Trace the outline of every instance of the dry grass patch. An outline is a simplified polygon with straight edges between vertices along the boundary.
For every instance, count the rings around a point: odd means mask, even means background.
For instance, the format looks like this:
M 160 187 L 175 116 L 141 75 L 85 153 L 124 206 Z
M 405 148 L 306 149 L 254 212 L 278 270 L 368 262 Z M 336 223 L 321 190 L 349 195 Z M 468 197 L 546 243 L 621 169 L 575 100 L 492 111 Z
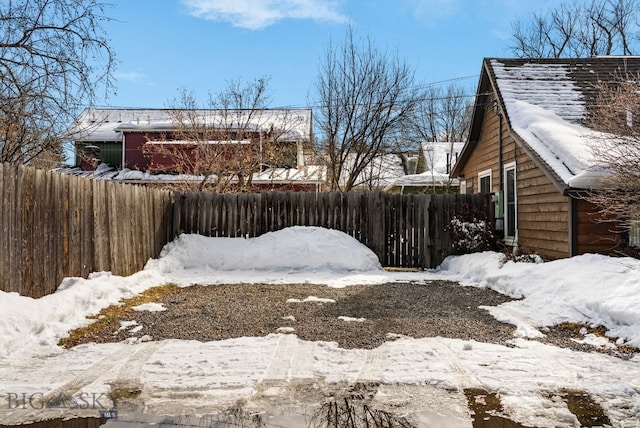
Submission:
M 576 338 L 584 337 L 583 332 L 585 328 L 587 334 L 591 334 L 608 339 L 612 344 L 616 344 L 618 338 L 609 336 L 607 334 L 607 328 L 603 326 L 594 326 L 578 323 L 563 322 L 554 327 L 558 330 L 568 332 Z M 621 354 L 634 354 L 640 352 L 640 349 L 632 346 L 620 345 L 616 345 L 616 351 Z
M 114 328 L 119 328 L 119 322 L 131 316 L 134 311 L 132 308 L 141 304 L 155 302 L 161 299 L 162 297 L 176 293 L 180 288 L 174 284 L 168 284 L 163 286 L 155 287 L 148 289 L 140 294 L 127 299 L 122 299 L 118 305 L 112 305 L 101 310 L 98 314 L 89 316 L 87 318 L 95 321 L 90 324 L 70 331 L 68 336 L 63 338 L 59 341 L 58 345 L 68 349 L 83 343 L 94 342 L 102 342 L 102 339 L 106 333 L 111 334 Z

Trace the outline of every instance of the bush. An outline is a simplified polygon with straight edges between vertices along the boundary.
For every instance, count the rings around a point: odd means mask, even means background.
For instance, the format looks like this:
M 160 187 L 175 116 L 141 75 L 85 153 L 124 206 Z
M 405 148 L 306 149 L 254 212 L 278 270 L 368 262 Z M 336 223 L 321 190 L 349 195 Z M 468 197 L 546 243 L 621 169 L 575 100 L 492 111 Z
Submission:
M 479 213 L 466 207 L 462 207 L 459 212 L 449 223 L 448 229 L 451 234 L 451 238 L 454 254 L 465 254 L 484 251 L 494 251 L 499 249 L 499 238 L 495 231 L 491 222 L 487 220 L 484 213 Z

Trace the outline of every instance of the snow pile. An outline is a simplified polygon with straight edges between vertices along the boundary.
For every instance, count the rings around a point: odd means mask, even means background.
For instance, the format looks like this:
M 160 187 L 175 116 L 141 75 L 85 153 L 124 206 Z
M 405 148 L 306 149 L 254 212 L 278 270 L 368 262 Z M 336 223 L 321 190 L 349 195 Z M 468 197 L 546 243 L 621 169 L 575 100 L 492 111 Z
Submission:
M 142 271 L 128 277 L 115 276 L 107 272 L 91 274 L 88 279 L 78 278 L 66 278 L 55 293 L 38 299 L 21 296 L 16 293 L 0 292 L 0 358 L 26 348 L 36 352 L 41 348 L 46 352 L 47 348 L 55 347 L 59 340 L 67 335 L 68 330 L 89 324 L 86 316 L 95 314 L 105 307 L 118 303 L 122 298 L 128 298 L 140 293 L 150 287 L 163 284 L 167 281 L 156 271 Z
M 517 325 L 521 334 L 528 336 L 539 334 L 533 327 L 552 326 L 565 321 L 601 325 L 608 328 L 610 336 L 626 338 L 629 345 L 640 346 L 640 260 L 629 258 L 614 258 L 602 255 L 588 254 L 541 264 L 506 261 L 500 253 L 481 253 L 447 258 L 440 268 L 456 277 L 466 285 L 488 287 L 511 297 L 524 299 L 506 303 L 497 307 L 487 308 L 497 319 Z
M 295 226 L 275 232 L 270 232 L 258 237 L 245 239 L 231 238 L 210 238 L 193 234 L 185 234 L 166 246 L 161 255 L 165 269 L 206 269 L 220 271 L 254 270 L 259 271 L 336 271 L 340 272 L 373 271 L 382 269 L 377 257 L 373 252 L 353 238 L 339 231 L 313 227 Z

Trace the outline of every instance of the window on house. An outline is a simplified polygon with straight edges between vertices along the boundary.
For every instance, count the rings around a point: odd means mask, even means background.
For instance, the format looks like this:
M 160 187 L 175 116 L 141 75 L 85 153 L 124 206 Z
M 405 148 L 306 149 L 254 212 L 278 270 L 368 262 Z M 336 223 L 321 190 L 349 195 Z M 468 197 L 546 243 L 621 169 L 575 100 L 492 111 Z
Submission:
M 479 184 L 479 193 L 484 194 L 490 194 L 492 189 L 491 176 L 491 169 L 483 171 L 478 174 Z
M 122 143 L 118 141 L 93 141 L 91 142 L 76 142 L 75 159 L 75 165 L 80 166 L 83 159 L 85 159 L 88 155 L 101 161 L 114 168 L 122 168 Z
M 516 167 L 515 163 L 509 163 L 504 166 L 504 175 L 505 179 L 504 186 L 505 187 L 504 192 L 505 196 L 504 201 L 504 208 L 505 240 L 515 243 L 517 236 L 517 203 L 516 180 Z
M 474 179 L 472 178 L 470 178 L 466 180 L 466 192 L 467 194 L 471 194 L 474 193 Z
M 297 146 L 296 142 L 277 142 L 273 145 L 268 157 L 267 162 L 270 167 L 277 168 L 297 168 Z

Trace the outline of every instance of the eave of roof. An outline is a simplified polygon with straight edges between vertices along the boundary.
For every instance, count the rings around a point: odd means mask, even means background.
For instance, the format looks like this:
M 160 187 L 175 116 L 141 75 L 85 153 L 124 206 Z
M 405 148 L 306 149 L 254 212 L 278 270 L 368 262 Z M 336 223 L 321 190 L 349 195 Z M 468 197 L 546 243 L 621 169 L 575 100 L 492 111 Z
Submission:
M 75 122 L 67 130 L 67 139 L 78 141 L 121 141 L 121 132 L 167 132 L 176 129 L 172 116 L 175 109 L 102 108 L 88 108 L 83 111 Z M 289 139 L 306 141 L 311 139 L 312 125 L 312 110 L 308 108 L 292 108 L 290 109 L 228 110 L 214 109 L 197 109 L 194 113 L 202 115 L 203 119 L 212 123 L 223 123 L 226 129 L 233 129 L 234 121 L 246 122 L 256 129 L 268 129 L 272 127 L 280 130 L 284 133 L 281 139 Z
M 487 71 L 485 69 L 487 62 L 483 61 L 475 98 L 473 112 L 471 122 L 471 128 L 467 139 L 452 169 L 451 174 L 452 177 L 461 176 L 463 167 L 469 159 L 479 140 L 484 116 L 486 101 L 488 97 L 487 92 L 493 89 L 489 79 Z
M 515 128 L 512 115 L 517 113 L 513 102 L 521 97 L 535 106 L 548 110 L 557 122 L 565 121 L 568 129 L 575 133 L 572 137 L 579 138 L 582 132 L 595 132 L 585 127 L 586 121 L 585 106 L 595 105 L 597 98 L 597 84 L 602 81 L 612 80 L 613 72 L 630 72 L 636 75 L 640 69 L 640 57 L 598 57 L 581 59 L 506 59 L 484 58 L 473 112 L 472 125 L 467 142 L 451 174 L 458 177 L 479 141 L 489 91 L 496 94 L 498 106 L 507 121 L 508 133 L 552 181 L 561 192 L 566 192 L 568 188 L 589 181 L 579 177 L 586 171 L 580 171 L 580 153 L 575 160 L 569 151 L 557 156 L 566 148 L 549 146 L 544 149 L 545 153 L 541 155 L 527 140 L 531 135 L 526 138 Z M 537 68 L 533 74 L 543 74 L 536 79 L 526 73 L 526 67 Z M 510 86 L 499 80 L 510 78 L 523 84 Z M 501 75 L 496 75 L 496 69 L 498 65 L 509 68 L 510 76 L 501 69 Z M 573 92 L 563 89 L 562 85 L 572 86 Z M 504 90 L 508 90 L 509 103 L 505 103 L 505 94 Z M 548 73 L 549 82 L 544 82 L 544 73 Z M 592 178 L 602 172 L 596 170 Z M 568 99 L 567 94 L 576 98 Z M 522 71 L 522 77 L 517 76 Z M 568 161 L 565 165 L 557 166 Z M 555 152 L 557 159 L 553 158 Z M 550 160 L 555 166 L 549 164 Z M 542 121 L 542 126 L 547 125 Z
M 484 68 L 487 72 L 493 91 L 497 96 L 499 113 L 506 119 L 509 134 L 520 146 L 525 152 L 552 182 L 560 192 L 564 192 L 568 187 L 553 169 L 540 157 L 536 151 L 532 149 L 522 137 L 517 133 L 513 129 L 511 118 L 505 104 L 503 95 L 498 85 L 494 69 L 491 62 L 497 59 L 493 58 L 484 58 Z M 527 60 L 523 60 L 523 64 L 526 63 Z

